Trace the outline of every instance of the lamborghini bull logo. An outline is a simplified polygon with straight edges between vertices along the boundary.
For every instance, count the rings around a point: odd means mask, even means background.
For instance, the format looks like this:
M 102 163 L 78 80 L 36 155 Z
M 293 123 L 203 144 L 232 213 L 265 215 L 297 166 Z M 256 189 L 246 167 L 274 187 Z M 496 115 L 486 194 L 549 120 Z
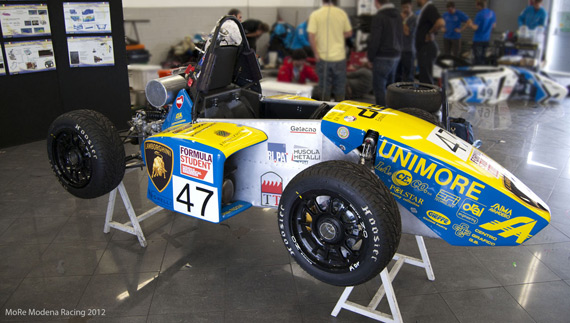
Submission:
M 164 160 L 161 154 L 157 152 L 155 152 L 157 156 L 155 158 L 153 162 L 153 169 L 151 177 L 153 178 L 163 176 L 161 177 L 166 178 L 166 174 L 167 172 L 164 164 Z
M 173 153 L 172 149 L 165 145 L 158 142 L 150 141 L 151 140 L 145 142 L 144 149 L 147 172 L 150 180 L 156 189 L 161 192 L 167 187 L 172 177 L 173 163 Z

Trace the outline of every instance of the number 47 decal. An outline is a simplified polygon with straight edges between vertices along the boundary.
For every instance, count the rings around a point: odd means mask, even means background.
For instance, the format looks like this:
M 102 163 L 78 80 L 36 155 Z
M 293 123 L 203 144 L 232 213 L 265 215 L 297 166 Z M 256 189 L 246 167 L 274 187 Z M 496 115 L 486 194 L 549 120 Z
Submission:
M 173 198 L 174 210 L 181 213 L 194 217 L 217 223 L 219 222 L 219 210 L 218 191 L 216 187 L 198 183 L 178 176 L 173 176 Z
M 454 154 L 461 159 L 465 161 L 468 159 L 472 151 L 472 146 L 466 142 L 455 136 L 449 132 L 436 126 L 430 134 L 427 139 L 431 142 L 444 149 Z

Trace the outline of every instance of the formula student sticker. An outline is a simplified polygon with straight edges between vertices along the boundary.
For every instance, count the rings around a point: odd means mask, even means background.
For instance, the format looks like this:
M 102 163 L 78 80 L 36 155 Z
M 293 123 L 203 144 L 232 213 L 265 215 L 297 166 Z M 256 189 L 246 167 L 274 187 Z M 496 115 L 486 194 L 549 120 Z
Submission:
M 209 153 L 204 152 L 190 148 L 182 146 L 180 146 L 180 173 L 183 175 L 205 181 L 213 184 L 213 175 L 214 171 L 213 166 L 213 155 Z

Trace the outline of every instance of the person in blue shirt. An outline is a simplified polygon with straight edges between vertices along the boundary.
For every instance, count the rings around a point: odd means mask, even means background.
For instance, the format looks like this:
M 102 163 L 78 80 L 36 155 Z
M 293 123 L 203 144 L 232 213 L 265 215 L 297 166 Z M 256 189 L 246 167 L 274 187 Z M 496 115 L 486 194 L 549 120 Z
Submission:
M 470 19 L 465 13 L 461 11 L 456 9 L 454 1 L 448 1 L 446 6 L 448 11 L 442 15 L 445 22 L 444 45 L 444 54 L 450 55 L 450 54 L 456 57 L 460 57 L 461 49 L 461 33 L 464 29 L 467 26 L 471 23 Z
M 518 19 L 518 23 L 519 27 L 523 26 L 527 26 L 529 30 L 534 30 L 535 28 L 540 26 L 544 27 L 546 24 L 547 14 L 546 10 L 542 6 L 542 0 L 531 0 L 531 4 L 524 10 L 523 10 Z
M 475 31 L 473 39 L 473 47 L 472 47 L 474 58 L 474 65 L 485 65 L 486 63 L 485 56 L 486 58 L 486 51 L 489 44 L 491 33 L 496 25 L 496 17 L 494 12 L 487 8 L 486 0 L 476 0 L 476 8 L 479 10 L 474 20 L 469 26 Z
M 290 50 L 292 51 L 296 50 L 301 49 L 305 50 L 309 57 L 312 57 L 312 50 L 310 46 L 307 30 L 307 21 L 304 21 L 297 26 L 295 30 L 292 42 L 290 45 Z

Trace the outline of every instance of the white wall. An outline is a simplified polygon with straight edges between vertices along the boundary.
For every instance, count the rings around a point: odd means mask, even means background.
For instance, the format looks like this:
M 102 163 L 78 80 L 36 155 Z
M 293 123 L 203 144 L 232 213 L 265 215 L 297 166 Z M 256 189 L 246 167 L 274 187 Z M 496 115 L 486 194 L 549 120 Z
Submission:
M 219 7 L 232 8 L 261 7 L 316 7 L 320 6 L 321 2 L 320 0 L 211 0 L 206 3 L 198 0 L 163 0 L 159 1 L 155 0 L 123 0 L 123 8 L 157 8 L 180 7 Z M 358 0 L 339 0 L 339 6 L 344 7 L 355 7 Z

